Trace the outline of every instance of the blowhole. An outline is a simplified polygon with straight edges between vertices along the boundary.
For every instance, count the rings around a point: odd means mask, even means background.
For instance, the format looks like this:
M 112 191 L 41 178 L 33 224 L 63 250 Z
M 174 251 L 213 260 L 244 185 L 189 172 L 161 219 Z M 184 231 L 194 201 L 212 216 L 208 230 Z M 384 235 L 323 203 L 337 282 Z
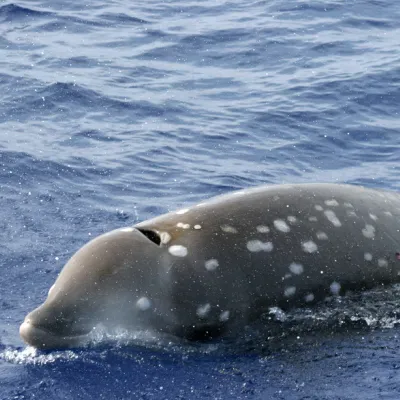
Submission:
M 139 228 L 136 229 L 139 231 L 151 241 L 157 245 L 158 246 L 162 245 L 161 244 L 161 238 L 159 234 L 156 231 Z

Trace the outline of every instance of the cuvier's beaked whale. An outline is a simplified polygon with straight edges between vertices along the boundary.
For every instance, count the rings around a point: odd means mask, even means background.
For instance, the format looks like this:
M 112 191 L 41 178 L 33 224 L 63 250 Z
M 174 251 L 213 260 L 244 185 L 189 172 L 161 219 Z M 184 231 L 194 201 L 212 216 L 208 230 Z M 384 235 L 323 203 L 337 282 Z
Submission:
M 20 328 L 21 337 L 29 344 L 39 348 L 59 348 L 80 346 L 85 343 L 91 331 L 98 325 L 131 329 L 150 329 L 189 338 L 233 334 L 273 306 L 282 307 L 308 305 L 330 296 L 338 296 L 350 289 L 363 289 L 400 280 L 400 195 L 394 192 L 369 189 L 360 186 L 329 184 L 295 184 L 257 187 L 220 196 L 188 208 L 166 214 L 130 227 L 115 230 L 99 236 L 81 248 L 65 265 L 43 304 L 29 314 Z

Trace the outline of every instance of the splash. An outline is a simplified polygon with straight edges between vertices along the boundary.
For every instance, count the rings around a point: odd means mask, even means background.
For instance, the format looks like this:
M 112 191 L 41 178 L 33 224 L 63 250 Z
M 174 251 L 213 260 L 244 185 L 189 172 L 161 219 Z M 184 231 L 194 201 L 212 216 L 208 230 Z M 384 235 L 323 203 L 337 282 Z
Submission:
M 44 365 L 53 363 L 60 360 L 68 361 L 72 361 L 78 359 L 78 354 L 71 350 L 65 351 L 57 351 L 50 353 L 42 353 L 33 347 L 29 346 L 22 350 L 17 349 L 7 348 L 0 352 L 0 360 L 1 360 L 15 364 L 36 365 Z

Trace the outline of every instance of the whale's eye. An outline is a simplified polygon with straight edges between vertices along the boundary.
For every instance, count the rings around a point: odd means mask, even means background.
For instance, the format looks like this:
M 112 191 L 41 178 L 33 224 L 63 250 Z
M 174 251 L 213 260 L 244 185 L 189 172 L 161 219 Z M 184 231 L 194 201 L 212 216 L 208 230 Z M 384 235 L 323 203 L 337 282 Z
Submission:
M 138 231 L 139 231 L 150 240 L 157 245 L 160 246 L 161 242 L 161 240 L 160 236 L 156 231 L 138 228 L 137 227 Z

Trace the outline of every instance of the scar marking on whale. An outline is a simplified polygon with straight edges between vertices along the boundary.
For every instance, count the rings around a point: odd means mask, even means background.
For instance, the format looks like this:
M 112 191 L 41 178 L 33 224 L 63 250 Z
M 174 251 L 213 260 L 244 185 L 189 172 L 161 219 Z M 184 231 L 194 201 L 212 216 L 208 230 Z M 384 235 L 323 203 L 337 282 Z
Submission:
M 314 301 L 315 297 L 313 293 L 311 293 L 307 294 L 304 298 L 304 299 L 307 303 L 310 302 Z
M 336 282 L 333 282 L 330 286 L 330 292 L 334 295 L 339 295 L 341 288 L 341 287 L 340 283 L 339 283 L 335 281 Z
M 378 217 L 376 215 L 369 213 L 369 217 L 374 221 L 377 221 Z
M 145 311 L 151 308 L 151 304 L 150 300 L 146 297 L 141 297 L 136 303 L 137 308 L 141 310 L 141 311 Z
M 302 264 L 293 262 L 289 265 L 289 269 L 293 274 L 297 275 L 301 275 L 303 273 L 304 269 L 303 265 Z
M 289 297 L 293 296 L 296 292 L 296 287 L 292 286 L 291 286 L 284 288 L 284 295 L 285 297 Z
M 190 228 L 190 224 L 179 222 L 175 225 L 179 228 L 185 229 L 189 229 Z
M 211 309 L 211 306 L 208 302 L 207 304 L 201 305 L 197 308 L 196 313 L 196 315 L 200 318 L 206 318 L 208 315 Z
M 318 247 L 316 243 L 311 240 L 304 242 L 302 244 L 303 251 L 307 253 L 313 253 L 317 251 L 318 249 Z
M 317 231 L 316 234 L 317 239 L 320 240 L 328 240 L 328 236 L 325 232 L 319 231 Z
M 270 231 L 269 227 L 262 225 L 260 225 L 256 227 L 256 230 L 260 233 L 269 233 Z
M 171 240 L 171 235 L 167 232 L 161 232 L 160 235 L 161 243 L 166 244 Z
M 226 311 L 221 312 L 220 317 L 219 315 L 219 319 L 221 322 L 225 322 L 228 321 L 230 316 L 230 312 L 228 310 Z
M 183 257 L 187 256 L 188 252 L 187 248 L 185 246 L 179 245 L 173 245 L 168 248 L 169 253 L 175 256 L 179 257 Z
M 332 207 L 336 207 L 339 206 L 339 202 L 338 204 L 337 200 L 333 199 L 331 200 L 325 200 L 324 204 L 325 203 L 328 206 Z
M 259 240 L 251 240 L 247 242 L 247 249 L 251 252 L 258 252 L 263 251 L 270 252 L 272 251 L 274 247 L 272 242 L 263 242 Z
M 341 227 L 342 225 L 340 221 L 337 217 L 334 211 L 330 210 L 326 210 L 325 209 L 324 214 L 329 221 L 336 227 Z
M 276 229 L 282 232 L 286 233 L 290 231 L 290 228 L 285 221 L 281 219 L 276 219 L 278 220 L 274 220 L 273 223 Z
M 210 259 L 205 262 L 205 268 L 209 271 L 213 271 L 217 269 L 219 265 L 219 263 L 217 259 Z
M 367 261 L 372 261 L 373 257 L 371 253 L 367 252 L 365 253 L 364 254 L 364 260 Z
M 372 239 L 375 237 L 375 227 L 369 224 L 367 224 L 366 223 L 365 228 L 362 229 L 362 233 L 364 236 L 364 237 Z
M 237 229 L 229 225 L 223 225 L 222 224 L 221 229 L 223 232 L 235 234 L 238 233 Z
M 388 266 L 388 262 L 387 260 L 383 258 L 379 258 L 378 261 L 378 266 L 381 267 L 386 267 Z

